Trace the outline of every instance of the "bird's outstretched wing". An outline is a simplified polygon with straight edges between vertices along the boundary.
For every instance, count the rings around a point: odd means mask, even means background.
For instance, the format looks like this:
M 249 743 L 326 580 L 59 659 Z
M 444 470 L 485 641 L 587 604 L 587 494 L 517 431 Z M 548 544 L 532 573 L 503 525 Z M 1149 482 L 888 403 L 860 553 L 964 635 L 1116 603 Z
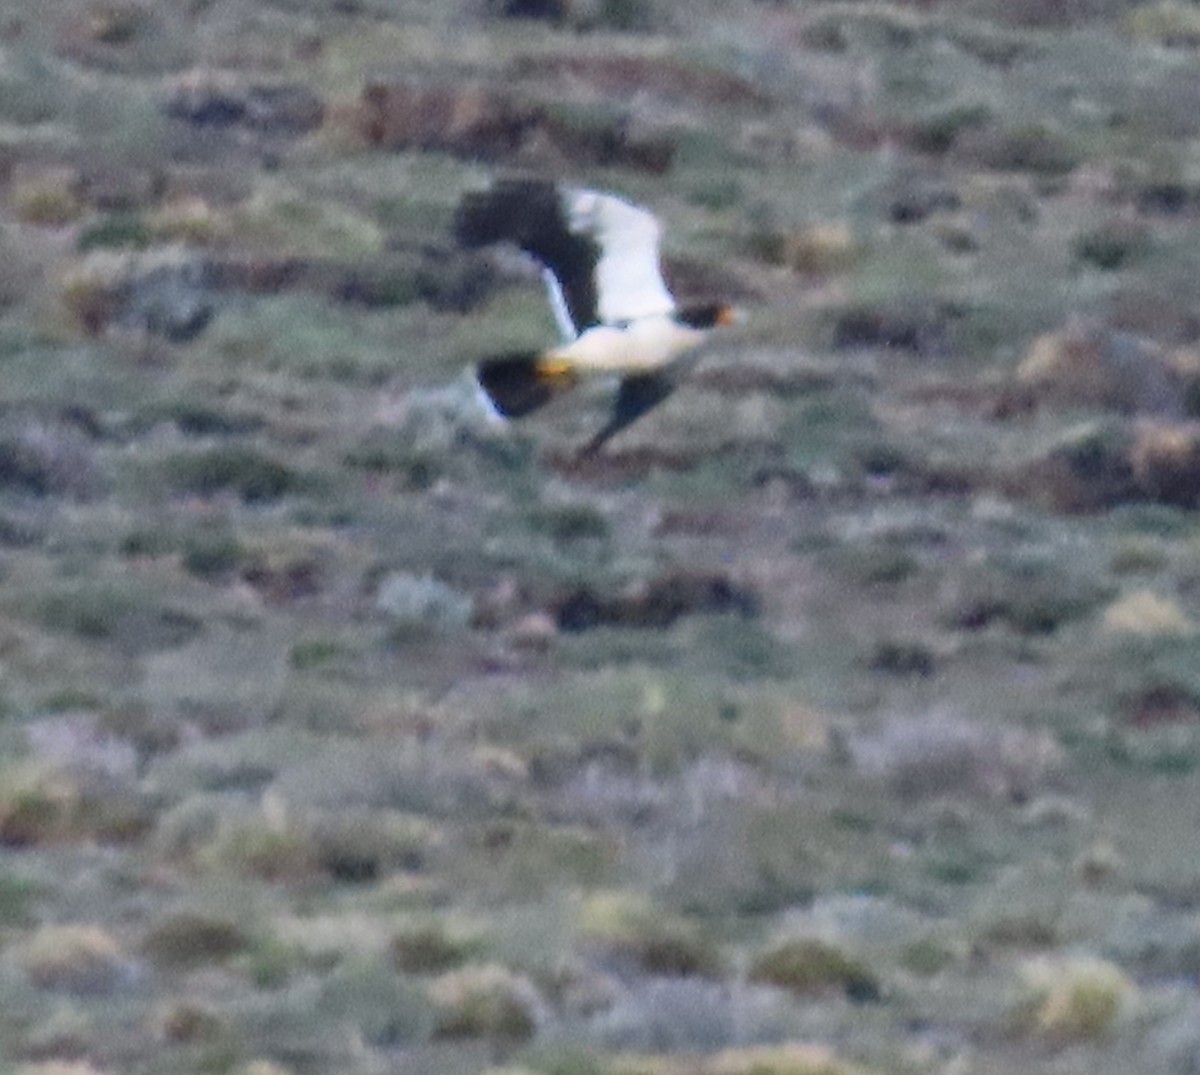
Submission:
M 660 225 L 652 214 L 616 196 L 587 190 L 564 191 L 569 211 L 569 224 L 573 233 L 587 235 L 599 245 L 600 255 L 595 270 L 599 322 L 606 324 L 617 324 L 647 316 L 670 313 L 676 305 L 662 277 L 659 257 Z
M 659 225 L 653 215 L 614 195 L 562 187 L 544 180 L 512 179 L 499 181 L 488 190 L 466 196 L 455 219 L 455 236 L 464 246 L 475 247 L 503 241 L 512 242 L 544 265 L 551 303 L 565 336 L 574 336 L 597 324 L 618 324 L 649 315 L 671 312 L 675 305 L 661 275 L 659 260 Z
M 627 375 L 621 381 L 610 419 L 580 451 L 578 458 L 586 458 L 592 455 L 612 437 L 663 401 L 676 388 L 676 378 L 668 371 L 652 372 Z
M 598 240 L 584 232 L 572 232 L 561 190 L 553 183 L 534 179 L 504 179 L 484 191 L 468 194 L 458 208 L 453 229 L 458 242 L 472 248 L 506 241 L 514 244 L 543 264 L 552 306 L 566 338 L 572 338 L 589 326 L 599 323 L 596 270 L 602 254 Z

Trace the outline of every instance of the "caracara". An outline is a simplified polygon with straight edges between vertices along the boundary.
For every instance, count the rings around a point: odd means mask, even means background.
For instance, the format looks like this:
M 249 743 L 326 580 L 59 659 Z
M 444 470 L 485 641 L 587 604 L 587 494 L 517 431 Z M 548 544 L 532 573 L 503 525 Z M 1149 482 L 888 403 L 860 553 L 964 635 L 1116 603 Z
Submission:
M 592 454 L 612 436 L 662 401 L 674 389 L 679 358 L 705 341 L 712 329 L 734 321 L 733 307 L 713 302 L 678 307 L 662 278 L 659 260 L 660 225 L 650 213 L 614 195 L 560 186 L 537 179 L 508 179 L 464 198 L 455 220 L 457 241 L 470 248 L 508 240 L 540 262 L 564 342 L 538 352 L 511 353 L 484 359 L 477 367 L 477 381 L 493 408 L 504 418 L 517 418 L 536 410 L 592 373 L 618 373 L 621 377 L 611 418 L 582 450 Z

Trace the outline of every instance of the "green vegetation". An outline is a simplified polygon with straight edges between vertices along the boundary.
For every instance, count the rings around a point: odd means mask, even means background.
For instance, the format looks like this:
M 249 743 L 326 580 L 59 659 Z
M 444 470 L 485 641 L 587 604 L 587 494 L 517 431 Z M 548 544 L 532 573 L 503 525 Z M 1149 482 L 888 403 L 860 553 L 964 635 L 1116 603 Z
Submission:
M 750 976 L 752 980 L 766 983 L 804 995 L 831 989 L 842 989 L 851 999 L 861 1001 L 878 999 L 880 986 L 868 969 L 850 958 L 836 948 L 818 940 L 798 939 L 781 943 L 758 956 L 751 965 Z
M 1181 1075 L 1196 1069 L 1200 867 L 1200 388 L 1200 125 L 1195 4 L 1114 0 L 825 3 L 696 0 L 254 0 L 158 5 L 133 0 L 7 0 L 0 31 L 0 1068 L 38 1075 L 375 1075 L 901 1075 L 931 1071 Z M 607 413 L 610 385 L 590 382 L 530 419 L 504 426 L 481 411 L 467 369 L 480 355 L 541 347 L 556 335 L 537 272 L 511 252 L 457 250 L 451 227 L 462 194 L 513 171 L 617 191 L 662 218 L 665 270 L 681 299 L 731 298 L 748 317 L 704 354 L 669 399 L 587 460 L 575 455 Z
M 220 446 L 173 456 L 164 462 L 163 470 L 169 487 L 180 492 L 211 496 L 226 491 L 233 492 L 247 502 L 275 500 L 288 492 L 304 487 L 304 481 L 291 467 L 268 456 L 256 447 Z
M 628 961 L 645 972 L 653 975 L 718 977 L 723 969 L 721 955 L 714 943 L 697 924 L 671 915 L 640 898 L 621 893 L 601 892 L 588 897 L 580 910 L 577 928 L 583 943 L 602 950 L 608 958 Z

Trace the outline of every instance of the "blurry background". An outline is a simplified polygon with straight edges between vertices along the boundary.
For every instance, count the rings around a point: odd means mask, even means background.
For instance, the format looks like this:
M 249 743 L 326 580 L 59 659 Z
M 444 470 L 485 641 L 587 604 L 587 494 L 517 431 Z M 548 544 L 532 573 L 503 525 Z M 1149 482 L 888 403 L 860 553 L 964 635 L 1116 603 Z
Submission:
M 783 1075 L 1200 1072 L 1200 528 L 1200 6 L 1180 0 L 972 0 L 914 3 L 633 0 L 4 0 L 0 29 L 0 1059 L 37 1075 L 530 1072 L 545 1075 Z M 671 399 L 583 465 L 571 457 L 606 414 L 600 385 L 507 429 L 481 419 L 465 371 L 481 354 L 555 338 L 538 273 L 515 253 L 455 250 L 449 228 L 461 194 L 516 171 L 618 191 L 661 216 L 668 273 L 680 296 L 732 298 L 750 314 Z

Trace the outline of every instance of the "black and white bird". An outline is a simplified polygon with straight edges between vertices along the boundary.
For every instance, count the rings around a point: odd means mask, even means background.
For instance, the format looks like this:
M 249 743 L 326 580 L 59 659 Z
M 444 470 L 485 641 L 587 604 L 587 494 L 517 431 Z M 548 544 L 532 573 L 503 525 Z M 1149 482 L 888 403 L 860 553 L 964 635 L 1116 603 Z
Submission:
M 507 179 L 462 200 L 455 221 L 456 239 L 467 248 L 509 241 L 540 262 L 563 341 L 539 352 L 510 353 L 484 359 L 476 369 L 477 382 L 495 410 L 504 418 L 517 418 L 535 411 L 594 372 L 622 375 L 611 418 L 582 450 L 586 456 L 667 397 L 674 388 L 683 357 L 704 342 L 714 328 L 734 322 L 735 310 L 717 301 L 678 307 L 662 277 L 659 255 L 660 224 L 651 213 L 617 196 L 533 179 Z

